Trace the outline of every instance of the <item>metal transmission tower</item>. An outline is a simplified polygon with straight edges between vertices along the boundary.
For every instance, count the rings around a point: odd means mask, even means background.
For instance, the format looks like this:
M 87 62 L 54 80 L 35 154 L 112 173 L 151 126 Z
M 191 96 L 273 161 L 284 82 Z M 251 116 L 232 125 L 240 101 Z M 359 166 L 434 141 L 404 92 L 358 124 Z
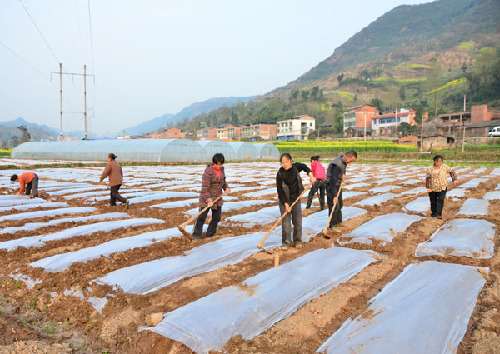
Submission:
M 83 77 L 83 112 L 76 112 L 83 114 L 84 122 L 84 135 L 83 139 L 88 139 L 88 123 L 87 100 L 87 77 L 96 77 L 92 74 L 87 74 L 87 65 L 83 65 L 83 73 L 65 72 L 62 71 L 62 63 L 59 63 L 59 72 L 51 72 L 51 74 L 55 74 L 59 75 L 59 80 L 60 88 L 59 92 L 60 104 L 60 129 L 62 135 L 63 127 L 63 91 L 62 80 L 63 76 Z

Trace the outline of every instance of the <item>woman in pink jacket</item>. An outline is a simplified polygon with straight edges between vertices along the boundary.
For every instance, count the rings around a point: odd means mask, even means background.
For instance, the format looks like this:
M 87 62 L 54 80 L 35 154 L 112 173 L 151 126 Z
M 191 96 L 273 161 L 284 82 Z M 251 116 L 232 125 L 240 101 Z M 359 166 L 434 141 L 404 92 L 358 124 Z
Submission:
M 312 203 L 313 198 L 319 189 L 319 197 L 320 207 L 322 211 L 325 207 L 325 202 L 326 180 L 326 174 L 324 166 L 320 163 L 320 156 L 311 156 L 311 166 L 312 174 L 316 180 L 311 189 L 308 195 L 307 204 L 306 208 L 310 208 Z

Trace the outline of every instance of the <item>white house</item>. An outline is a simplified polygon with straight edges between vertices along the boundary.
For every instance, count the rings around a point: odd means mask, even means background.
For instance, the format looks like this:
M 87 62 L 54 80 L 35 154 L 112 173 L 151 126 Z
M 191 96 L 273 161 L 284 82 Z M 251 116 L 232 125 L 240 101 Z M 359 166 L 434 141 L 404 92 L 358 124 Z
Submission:
M 307 140 L 308 136 L 310 132 L 315 131 L 315 118 L 311 116 L 307 115 L 302 115 L 290 119 L 279 121 L 277 123 L 278 130 L 277 137 L 278 140 Z

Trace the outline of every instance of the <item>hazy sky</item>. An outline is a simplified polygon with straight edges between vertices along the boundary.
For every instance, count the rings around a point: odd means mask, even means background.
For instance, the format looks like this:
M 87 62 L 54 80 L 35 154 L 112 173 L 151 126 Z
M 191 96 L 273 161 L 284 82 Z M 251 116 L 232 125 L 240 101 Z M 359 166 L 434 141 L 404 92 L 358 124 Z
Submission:
M 190 103 L 218 96 L 245 96 L 262 94 L 295 79 L 332 53 L 334 49 L 378 17 L 398 5 L 421 3 L 426 1 L 406 0 L 196 0 L 90 0 L 94 53 L 92 57 L 87 0 L 0 0 L 0 121 L 13 119 L 20 116 L 32 121 L 57 127 L 59 123 L 58 76 L 50 77 L 50 71 L 58 71 L 58 61 L 63 62 L 63 71 L 82 72 L 86 62 L 89 72 L 96 74 L 95 83 L 89 78 L 88 95 L 92 129 L 98 132 L 117 131 L 168 112 L 173 114 Z M 66 77 L 64 81 L 64 127 L 71 130 L 83 128 L 82 109 L 82 79 Z M 53 56 L 23 8 L 24 4 L 53 51 Z M 8 46 L 17 56 L 3 46 Z

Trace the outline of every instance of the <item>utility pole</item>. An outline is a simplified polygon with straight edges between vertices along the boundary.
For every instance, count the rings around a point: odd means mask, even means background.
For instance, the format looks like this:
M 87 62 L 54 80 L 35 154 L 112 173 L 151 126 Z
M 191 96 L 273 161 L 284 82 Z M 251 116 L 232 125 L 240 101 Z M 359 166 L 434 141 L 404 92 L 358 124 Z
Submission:
M 84 131 L 85 133 L 84 138 L 87 139 L 88 137 L 88 130 L 87 111 L 87 90 L 86 79 L 87 75 L 86 70 L 87 67 L 85 63 L 84 66 L 83 80 L 84 84 L 84 109 L 83 113 L 84 117 Z
M 61 137 L 63 133 L 63 111 L 62 104 L 63 106 L 62 100 L 63 96 L 62 79 L 62 63 L 59 63 L 59 71 L 60 95 L 60 125 L 59 125 Z
M 465 119 L 462 119 L 463 130 L 462 135 L 462 144 L 461 149 L 462 153 L 464 152 L 465 136 L 466 129 L 465 128 Z M 466 94 L 464 94 L 464 100 L 463 104 L 464 104 L 463 108 L 464 114 L 465 116 L 466 108 Z
M 60 96 L 60 127 L 61 133 L 63 125 L 62 122 L 63 117 L 62 100 L 63 91 L 62 86 L 62 80 L 63 76 L 67 75 L 72 77 L 79 76 L 83 77 L 83 93 L 84 97 L 83 108 L 83 112 L 73 112 L 76 113 L 83 113 L 84 119 L 84 139 L 88 139 L 88 124 L 87 101 L 87 77 L 89 76 L 96 77 L 92 74 L 87 74 L 87 67 L 85 64 L 83 69 L 83 73 L 65 72 L 62 71 L 62 63 L 59 63 L 59 72 L 52 72 L 52 74 L 58 74 L 60 79 L 60 92 L 59 90 Z

